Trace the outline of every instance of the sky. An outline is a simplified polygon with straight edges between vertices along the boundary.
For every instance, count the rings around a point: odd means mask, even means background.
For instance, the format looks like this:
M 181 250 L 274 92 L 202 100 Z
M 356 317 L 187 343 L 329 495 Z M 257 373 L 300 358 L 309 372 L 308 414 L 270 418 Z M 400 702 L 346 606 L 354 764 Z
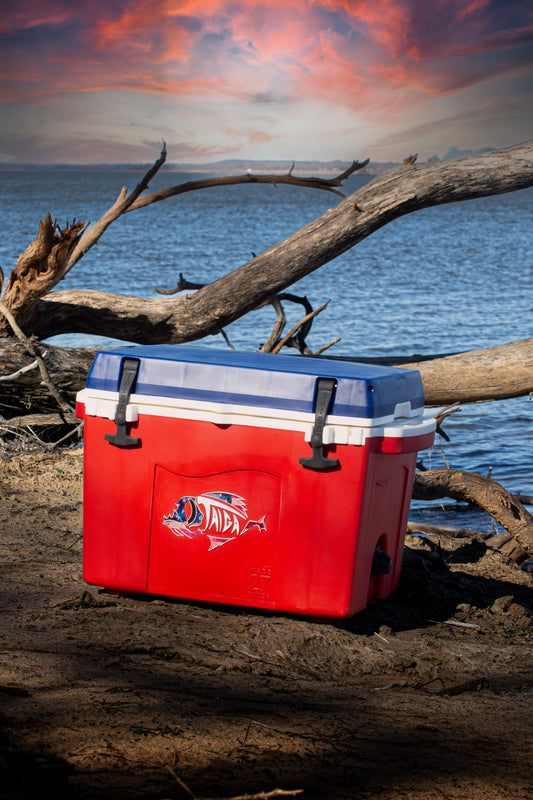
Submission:
M 416 151 L 420 162 L 435 155 L 442 158 L 453 146 L 463 151 L 505 147 L 533 138 L 533 2 L 527 0 L 206 0 L 20 0 L 4 3 L 0 21 L 0 163 L 152 163 L 166 141 L 169 162 L 208 163 L 224 159 L 352 160 L 369 157 L 376 162 L 399 161 Z

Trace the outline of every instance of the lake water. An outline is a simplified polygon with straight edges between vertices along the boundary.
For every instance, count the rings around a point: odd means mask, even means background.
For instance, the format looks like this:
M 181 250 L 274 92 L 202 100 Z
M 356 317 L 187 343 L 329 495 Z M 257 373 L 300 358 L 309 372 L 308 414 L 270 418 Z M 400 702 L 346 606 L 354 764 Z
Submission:
M 292 287 L 294 293 L 307 296 L 315 309 L 330 298 L 329 306 L 315 321 L 308 343 L 314 350 L 339 335 L 343 340 L 329 351 L 331 355 L 382 356 L 455 352 L 499 344 L 532 336 L 533 284 L 533 188 L 518 192 L 419 211 L 395 221 Z M 204 190 L 180 196 L 129 214 L 117 221 L 57 288 L 101 289 L 144 297 L 154 296 L 152 287 L 174 289 L 180 272 L 190 281 L 207 283 L 237 267 L 335 204 L 341 199 L 322 191 L 280 186 L 251 185 Z M 0 171 L 0 200 L 4 232 L 0 240 L 0 262 L 6 275 L 36 234 L 39 222 L 48 210 L 60 225 L 73 219 L 94 222 L 110 207 L 123 185 L 133 188 L 143 173 L 125 170 Z M 420 454 L 425 467 L 445 466 L 487 473 L 511 490 L 533 495 L 533 399 L 518 399 L 464 406 L 444 426 L 452 442 L 437 441 L 431 452 Z M 270 333 L 276 316 L 269 306 L 230 325 L 225 331 L 235 348 L 255 351 Z M 447 503 L 413 503 L 412 516 L 448 524 L 489 526 L 490 519 L 470 511 L 459 516 Z M 201 176 L 164 171 L 153 180 L 151 189 L 177 184 Z M 59 344 L 110 344 L 110 340 L 73 335 L 52 340 Z M 344 184 L 349 194 L 371 178 L 355 174 Z M 287 331 L 302 315 L 300 308 L 287 306 Z M 203 341 L 210 346 L 226 347 L 221 334 Z

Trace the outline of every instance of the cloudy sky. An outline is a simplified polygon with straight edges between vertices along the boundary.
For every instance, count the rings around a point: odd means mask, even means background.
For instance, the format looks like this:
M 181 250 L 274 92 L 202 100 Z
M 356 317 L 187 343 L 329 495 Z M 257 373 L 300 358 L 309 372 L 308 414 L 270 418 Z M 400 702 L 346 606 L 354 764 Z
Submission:
M 506 146 L 533 138 L 533 2 L 527 0 L 215 0 L 18 0 L 4 5 L 0 22 L 0 162 L 152 162 L 165 139 L 170 161 L 203 162 L 232 158 L 348 160 L 369 157 L 375 161 L 397 161 L 416 151 L 421 161 L 435 154 L 442 157 L 452 145 L 464 150 Z

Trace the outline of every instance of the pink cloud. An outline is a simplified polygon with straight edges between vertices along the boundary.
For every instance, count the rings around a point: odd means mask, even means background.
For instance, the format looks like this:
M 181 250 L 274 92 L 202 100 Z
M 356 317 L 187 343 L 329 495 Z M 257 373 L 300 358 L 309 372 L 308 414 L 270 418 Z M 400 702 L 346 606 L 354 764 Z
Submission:
M 533 12 L 522 3 L 490 0 L 440 0 L 429 4 L 416 0 L 256 0 L 181 0 L 141 0 L 113 3 L 80 0 L 76 5 L 66 0 L 29 0 L 6 11 L 0 25 L 5 61 L 3 99 L 19 100 L 57 92 L 94 91 L 107 88 L 174 95 L 221 94 L 240 99 L 264 97 L 317 98 L 355 109 L 381 106 L 392 91 L 417 104 L 421 97 L 437 97 L 513 69 L 525 69 L 525 60 L 519 51 L 533 41 Z

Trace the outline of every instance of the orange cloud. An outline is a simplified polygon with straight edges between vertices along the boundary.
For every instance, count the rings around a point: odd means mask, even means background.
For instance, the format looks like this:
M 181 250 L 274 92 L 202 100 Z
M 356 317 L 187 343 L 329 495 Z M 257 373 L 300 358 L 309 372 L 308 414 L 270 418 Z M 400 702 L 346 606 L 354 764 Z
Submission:
M 75 6 L 68 0 L 30 0 L 6 11 L 1 24 L 7 64 L 3 97 L 16 99 L 52 92 L 90 91 L 101 88 L 174 95 L 200 93 L 229 95 L 245 103 L 248 97 L 313 97 L 355 108 L 381 104 L 390 92 L 402 91 L 415 99 L 417 95 L 437 96 L 459 86 L 458 73 L 466 84 L 507 68 L 494 54 L 520 48 L 533 40 L 533 13 L 517 0 L 445 0 L 424 4 L 410 0 L 236 0 L 142 0 L 109 3 L 79 0 Z

